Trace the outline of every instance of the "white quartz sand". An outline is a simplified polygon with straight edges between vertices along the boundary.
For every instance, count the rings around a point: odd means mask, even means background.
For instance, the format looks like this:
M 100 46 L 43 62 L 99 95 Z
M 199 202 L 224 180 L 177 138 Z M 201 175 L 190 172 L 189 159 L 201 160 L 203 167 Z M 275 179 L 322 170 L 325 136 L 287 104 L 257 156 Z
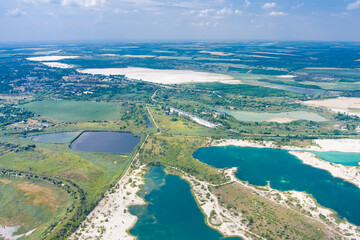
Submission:
M 128 212 L 128 208 L 133 205 L 139 205 L 146 204 L 144 200 L 137 195 L 141 185 L 144 184 L 143 175 L 145 174 L 143 166 L 136 170 L 129 171 L 117 184 L 100 202 L 88 216 L 86 220 L 84 221 L 70 239 L 89 240 L 95 239 L 114 240 L 133 240 L 137 239 L 127 232 L 133 227 L 137 220 L 137 217 L 132 215 Z
M 200 53 L 206 53 L 211 55 L 220 56 L 227 56 L 234 55 L 234 53 L 217 52 L 213 51 L 200 51 Z
M 352 115 L 360 116 L 360 98 L 350 98 L 341 97 L 337 98 L 323 100 L 319 100 L 307 101 L 301 103 L 312 106 L 329 108 L 331 110 L 336 112 L 349 114 Z
M 360 167 L 352 166 L 346 166 L 325 161 L 320 158 L 314 154 L 309 152 L 300 152 L 290 151 L 289 153 L 297 157 L 301 160 L 303 161 L 303 163 L 311 166 L 317 168 L 325 170 L 331 173 L 332 176 L 339 178 L 341 178 L 355 185 L 360 188 Z
M 95 74 L 99 74 L 108 76 L 111 75 L 124 75 L 130 79 L 134 79 L 146 81 L 155 83 L 168 84 L 194 83 L 197 82 L 211 82 L 234 83 L 241 83 L 240 81 L 234 80 L 231 76 L 220 74 L 211 73 L 205 72 L 198 72 L 187 70 L 165 70 L 144 68 L 130 67 L 128 68 L 101 68 L 78 70 L 80 73 Z
M 42 62 L 42 64 L 43 64 L 50 67 L 59 68 L 66 69 L 70 68 L 74 68 L 74 65 L 67 64 L 58 62 Z
M 360 139 L 317 139 L 312 141 L 318 146 L 313 145 L 303 148 L 291 146 L 281 146 L 281 147 L 274 145 L 274 143 L 270 141 L 262 141 L 264 142 L 257 141 L 253 141 L 234 139 L 223 139 L 221 140 L 217 140 L 212 143 L 212 145 L 217 146 L 237 146 L 246 147 L 269 148 L 278 148 L 288 150 L 300 150 L 317 151 L 321 151 L 325 152 L 329 151 L 348 152 L 360 153 Z
M 360 139 L 318 139 L 313 141 L 320 147 L 312 147 L 313 150 L 318 151 L 332 151 L 345 152 L 349 152 L 360 153 Z
M 67 59 L 72 59 L 79 58 L 79 56 L 40 56 L 38 57 L 31 57 L 27 58 L 27 60 L 34 61 L 41 61 L 39 62 L 48 61 L 57 61 Z

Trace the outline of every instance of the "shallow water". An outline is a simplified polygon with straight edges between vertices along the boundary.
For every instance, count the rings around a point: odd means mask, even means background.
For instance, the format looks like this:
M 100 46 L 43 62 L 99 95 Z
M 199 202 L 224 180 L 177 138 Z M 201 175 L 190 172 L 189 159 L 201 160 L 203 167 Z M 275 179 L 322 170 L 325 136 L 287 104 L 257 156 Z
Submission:
M 218 168 L 237 167 L 236 177 L 255 185 L 265 186 L 269 182 L 272 188 L 284 191 L 289 190 L 304 191 L 313 195 L 316 200 L 323 206 L 337 211 L 340 217 L 345 217 L 353 224 L 360 225 L 360 189 L 354 185 L 338 178 L 334 178 L 331 174 L 324 170 L 319 169 L 303 164 L 301 160 L 284 150 L 263 148 L 241 147 L 230 146 L 226 147 L 220 147 L 200 148 L 194 153 L 194 157 L 201 161 Z
M 71 143 L 70 148 L 75 150 L 87 152 L 92 152 L 113 153 L 129 153 L 133 151 L 140 141 L 140 138 L 135 136 L 131 133 L 127 132 L 84 132 L 76 139 Z
M 36 142 L 51 143 L 65 143 L 69 141 L 75 137 L 80 133 L 78 132 L 61 132 L 63 133 L 46 134 L 29 137 L 34 141 Z
M 209 227 L 205 223 L 205 218 L 198 207 L 191 193 L 190 186 L 186 181 L 177 176 L 171 175 L 167 175 L 161 167 L 156 166 L 151 168 L 149 173 L 145 177 L 145 184 L 139 194 L 144 197 L 146 201 L 150 203 L 149 205 L 133 206 L 129 209 L 130 213 L 138 216 L 138 220 L 133 229 L 130 230 L 130 233 L 138 237 L 139 240 L 152 240 L 156 239 L 177 240 L 212 240 L 227 239 L 242 240 L 239 238 L 223 238 L 221 234 Z
M 347 166 L 359 166 L 360 160 L 360 153 L 356 153 L 336 152 L 323 152 L 311 151 L 315 154 L 324 160 L 330 162 Z
M 153 127 L 149 119 L 147 118 L 145 118 L 145 121 L 147 125 L 147 128 L 153 128 Z

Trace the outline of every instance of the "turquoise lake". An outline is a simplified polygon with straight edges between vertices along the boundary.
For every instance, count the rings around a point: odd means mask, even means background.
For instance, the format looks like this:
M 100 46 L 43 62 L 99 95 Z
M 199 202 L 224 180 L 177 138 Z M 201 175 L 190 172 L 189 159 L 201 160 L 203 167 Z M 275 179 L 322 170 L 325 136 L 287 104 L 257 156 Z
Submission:
M 46 134 L 29 137 L 34 141 L 36 142 L 49 143 L 65 143 L 69 141 L 75 137 L 80 133 L 78 132 L 64 132 L 60 133 Z
M 169 240 L 216 240 L 223 239 L 242 240 L 239 238 L 225 238 L 219 233 L 205 224 L 205 218 L 198 207 L 191 193 L 190 186 L 186 181 L 177 176 L 171 175 L 167 175 L 161 167 L 156 166 L 151 168 L 149 172 L 145 177 L 145 184 L 139 193 L 150 205 L 131 206 L 129 210 L 131 214 L 138 216 L 138 220 L 133 229 L 130 230 L 130 233 L 138 237 L 139 240 L 152 240 L 156 239 L 160 240 L 164 239 Z
M 235 167 L 239 168 L 235 176 L 241 180 L 248 181 L 250 184 L 264 186 L 269 182 L 272 188 L 283 191 L 289 190 L 302 191 L 312 194 L 319 204 L 325 207 L 335 210 L 341 218 L 346 217 L 348 221 L 356 225 L 360 225 L 360 189 L 354 185 L 341 179 L 332 177 L 331 174 L 326 171 L 303 164 L 301 160 L 284 150 L 263 148 L 241 147 L 229 146 L 227 147 L 218 147 L 200 148 L 192 155 L 197 159 L 203 162 L 218 168 Z
M 324 160 L 330 162 L 347 166 L 359 166 L 360 158 L 360 153 L 354 153 L 334 152 L 323 152 L 311 151 L 315 154 Z

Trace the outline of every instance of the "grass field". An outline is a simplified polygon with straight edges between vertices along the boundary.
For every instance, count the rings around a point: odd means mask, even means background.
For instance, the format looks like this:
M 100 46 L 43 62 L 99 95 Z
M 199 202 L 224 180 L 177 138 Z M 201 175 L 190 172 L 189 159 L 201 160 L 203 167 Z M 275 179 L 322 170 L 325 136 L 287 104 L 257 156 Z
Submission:
M 68 194 L 64 191 L 52 184 L 33 180 L 29 180 L 12 178 L 0 178 L 0 226 L 17 227 L 17 229 L 12 234 L 15 235 L 23 234 L 32 230 L 36 229 L 35 232 L 27 239 L 38 239 L 43 231 L 52 223 L 64 215 L 66 209 L 70 204 L 70 200 Z
M 251 190 L 235 183 L 215 188 L 214 192 L 218 197 L 223 205 L 229 209 L 237 212 L 241 212 L 244 217 L 248 219 L 250 231 L 255 233 L 267 239 L 328 239 L 327 233 L 323 224 L 318 221 L 314 221 L 298 211 L 292 209 L 280 204 L 276 204 L 270 200 L 260 196 Z
M 75 122 L 98 121 L 104 121 L 115 120 L 120 118 L 120 106 L 116 103 L 95 102 L 75 101 L 57 101 L 48 100 L 42 101 L 33 102 L 23 105 L 23 107 L 30 111 L 34 112 L 42 117 L 54 120 L 68 122 Z
M 148 139 L 143 150 L 143 153 L 140 157 L 141 161 L 148 164 L 161 165 L 165 167 L 174 167 L 190 174 L 200 179 L 212 182 L 218 183 L 223 181 L 222 175 L 219 174 L 218 170 L 213 167 L 194 159 L 192 155 L 194 151 L 198 148 L 206 145 L 208 138 L 196 137 L 187 137 L 179 136 L 175 137 L 161 136 L 153 136 Z

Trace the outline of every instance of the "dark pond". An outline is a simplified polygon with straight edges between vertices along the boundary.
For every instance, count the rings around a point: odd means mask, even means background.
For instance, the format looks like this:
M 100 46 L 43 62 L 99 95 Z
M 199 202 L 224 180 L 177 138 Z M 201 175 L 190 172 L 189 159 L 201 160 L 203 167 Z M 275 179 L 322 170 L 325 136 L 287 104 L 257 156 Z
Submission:
M 131 133 L 127 132 L 84 132 L 77 138 L 71 143 L 70 148 L 75 150 L 87 152 L 91 152 L 114 153 L 131 153 L 140 141 L 140 138 L 135 136 Z
M 153 127 L 149 119 L 147 118 L 145 118 L 145 122 L 146 122 L 148 128 L 153 128 Z

